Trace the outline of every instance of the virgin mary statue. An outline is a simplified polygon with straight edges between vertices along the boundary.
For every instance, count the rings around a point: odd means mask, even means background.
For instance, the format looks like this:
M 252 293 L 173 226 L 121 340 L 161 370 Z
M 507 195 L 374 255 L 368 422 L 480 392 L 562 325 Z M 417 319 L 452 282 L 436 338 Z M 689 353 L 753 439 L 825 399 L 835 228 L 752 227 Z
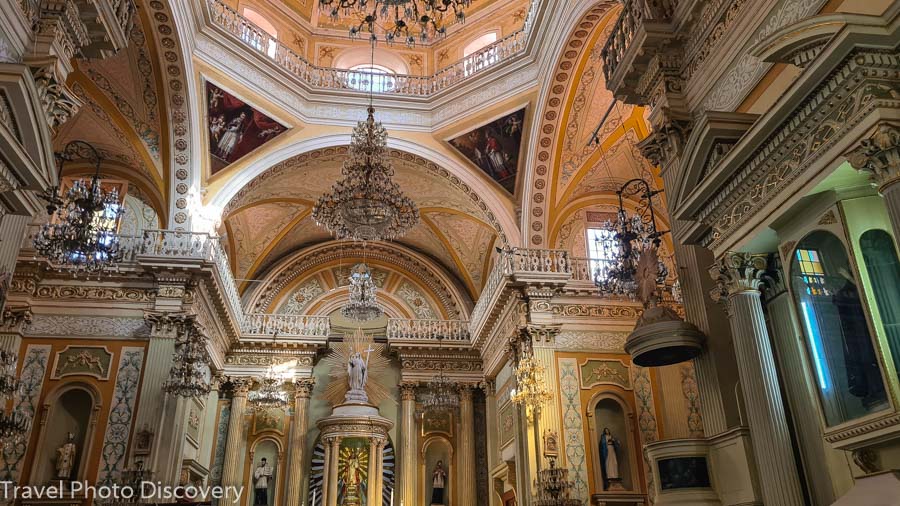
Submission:
M 600 443 L 600 449 L 601 459 L 600 459 L 604 490 L 609 490 L 611 482 L 619 484 L 621 480 L 618 461 L 618 456 L 620 449 L 619 441 L 614 437 L 608 428 L 604 428 L 602 432 Z

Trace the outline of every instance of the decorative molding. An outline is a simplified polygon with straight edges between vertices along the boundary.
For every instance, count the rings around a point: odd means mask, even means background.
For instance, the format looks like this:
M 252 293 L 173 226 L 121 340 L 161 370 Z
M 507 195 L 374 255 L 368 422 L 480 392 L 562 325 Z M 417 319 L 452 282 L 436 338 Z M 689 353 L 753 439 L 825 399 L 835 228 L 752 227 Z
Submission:
M 145 303 L 153 302 L 153 291 L 149 289 L 95 286 L 81 284 L 75 285 L 45 285 L 39 284 L 32 279 L 16 277 L 12 281 L 11 288 L 12 292 L 28 294 L 32 299 L 43 299 L 48 300 L 57 299 L 75 299 L 79 300 L 118 301 Z
M 618 319 L 631 321 L 635 321 L 640 317 L 642 310 L 640 306 L 611 305 L 603 304 L 599 305 L 589 304 L 554 303 L 550 305 L 550 311 L 554 316 L 567 317 L 580 317 L 610 319 Z
M 144 338 L 150 336 L 150 328 L 143 319 L 135 318 L 95 316 L 54 315 L 35 315 L 31 324 L 24 333 L 29 336 L 54 336 L 67 337 L 71 336 L 94 337 Z
M 630 332 L 596 331 L 562 331 L 556 336 L 555 348 L 560 350 L 604 352 L 624 353 L 624 345 Z
M 574 497 L 584 503 L 589 499 L 589 490 L 587 478 L 586 453 L 584 438 L 583 416 L 581 411 L 580 384 L 577 359 L 572 358 L 561 358 L 558 363 L 559 369 L 559 384 L 561 397 L 565 454 L 574 488 Z
M 312 354 L 308 355 L 282 355 L 254 353 L 245 353 L 231 353 L 225 356 L 225 361 L 226 365 L 248 366 L 260 366 L 279 365 L 288 362 L 296 361 L 297 366 L 313 366 L 315 357 Z
M 716 302 L 723 303 L 727 300 L 729 296 L 744 292 L 753 291 L 759 292 L 762 282 L 762 278 L 766 271 L 768 262 L 768 255 L 763 255 L 746 253 L 730 252 L 725 254 L 722 258 L 710 267 L 709 274 L 718 285 L 710 293 L 711 298 Z
M 869 422 L 858 424 L 848 428 L 826 432 L 825 436 L 825 440 L 839 448 L 855 446 L 855 442 L 851 443 L 851 441 L 866 435 L 888 429 L 900 426 L 900 414 L 894 413 Z
M 30 344 L 26 349 L 22 362 L 22 367 L 19 375 L 20 387 L 16 395 L 13 406 L 13 412 L 29 420 L 34 420 L 37 413 L 36 407 L 41 395 L 45 375 L 52 346 Z M 6 450 L 2 451 L 2 460 L 3 468 L 0 474 L 6 481 L 18 482 L 21 471 L 19 466 L 26 453 L 28 443 L 34 424 L 30 423 L 21 441 L 17 443 L 11 451 Z
M 656 413 L 652 389 L 652 384 L 649 369 L 637 366 L 632 366 L 631 371 L 638 417 L 637 422 L 642 446 L 658 440 L 659 436 Z M 648 489 L 653 495 L 654 487 L 652 465 L 647 454 L 643 451 L 644 461 L 644 468 Z
M 58 79 L 54 65 L 52 64 L 33 69 L 34 80 L 37 87 L 37 95 L 45 115 L 45 119 L 51 131 L 55 132 L 60 126 L 74 116 L 83 105 L 83 101 L 65 84 L 64 79 Z
M 81 346 L 67 345 L 63 350 L 56 354 L 50 378 L 54 380 L 73 375 L 80 375 L 91 376 L 100 380 L 104 381 L 109 379 L 113 354 L 104 346 Z
M 891 123 L 881 123 L 861 141 L 859 146 L 845 155 L 852 166 L 858 170 L 868 172 L 872 178 L 882 189 L 900 180 L 900 125 Z
M 116 376 L 116 385 L 109 414 L 106 434 L 104 440 L 100 466 L 97 477 L 97 483 L 109 485 L 120 477 L 126 466 L 126 452 L 131 430 L 132 422 L 135 414 L 134 409 L 143 365 L 144 347 L 123 347 Z
M 582 389 L 589 390 L 598 385 L 617 385 L 627 390 L 632 390 L 632 384 L 629 369 L 629 365 L 620 360 L 604 359 L 589 359 L 579 365 L 579 369 L 580 385 Z

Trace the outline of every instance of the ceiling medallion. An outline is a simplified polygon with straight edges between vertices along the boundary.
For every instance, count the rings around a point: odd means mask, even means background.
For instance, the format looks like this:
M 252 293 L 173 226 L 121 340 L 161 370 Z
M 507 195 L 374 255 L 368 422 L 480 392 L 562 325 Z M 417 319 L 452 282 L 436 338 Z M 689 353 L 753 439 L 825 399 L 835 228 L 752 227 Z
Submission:
M 385 40 L 389 43 L 402 39 L 409 45 L 414 45 L 417 41 L 426 43 L 442 37 L 446 34 L 448 25 L 454 22 L 464 23 L 466 18 L 465 9 L 469 7 L 473 0 L 319 0 L 320 8 L 334 20 L 338 20 L 342 12 L 346 15 L 357 14 L 360 22 L 350 28 L 350 37 L 358 37 L 362 32 L 369 33 L 372 40 L 376 40 L 379 32 L 383 32 Z
M 377 288 L 373 280 L 368 266 L 364 262 L 354 266 L 349 277 L 349 301 L 341 310 L 342 317 L 361 322 L 369 321 L 378 318 L 382 315 L 382 310 L 378 305 L 376 299 L 376 292 Z
M 419 221 L 419 214 L 415 203 L 401 191 L 400 187 L 392 180 L 394 170 L 387 158 L 386 149 L 387 132 L 381 123 L 374 120 L 374 108 L 369 105 L 367 121 L 360 121 L 353 131 L 347 159 L 342 166 L 342 178 L 333 185 L 331 191 L 319 198 L 312 212 L 313 217 L 319 225 L 325 227 L 338 239 L 349 239 L 361 241 L 380 240 L 391 240 L 401 237 Z
M 60 185 L 62 180 L 62 170 L 64 162 L 76 159 L 92 160 L 95 165 L 95 172 L 88 183 L 81 179 L 75 181 L 62 197 L 60 186 L 54 186 L 39 196 L 48 202 L 46 207 L 50 221 L 42 225 L 33 241 L 37 254 L 44 257 L 55 267 L 75 272 L 100 273 L 119 264 L 123 254 L 119 247 L 119 240 L 116 230 L 119 218 L 124 210 L 120 202 L 118 190 L 114 188 L 108 191 L 103 190 L 100 176 L 101 156 L 95 147 L 83 141 L 76 140 L 68 143 L 62 153 L 57 154 Z

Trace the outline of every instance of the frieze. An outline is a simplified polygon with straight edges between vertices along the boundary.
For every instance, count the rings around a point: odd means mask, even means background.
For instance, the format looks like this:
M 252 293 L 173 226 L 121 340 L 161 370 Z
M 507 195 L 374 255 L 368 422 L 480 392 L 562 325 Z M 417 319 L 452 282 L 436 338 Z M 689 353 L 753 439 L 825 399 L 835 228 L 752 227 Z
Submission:
M 598 352 L 604 351 L 609 352 L 624 353 L 624 345 L 629 334 L 628 332 L 601 332 L 579 331 L 563 331 L 556 336 L 555 343 L 555 348 L 563 350 L 588 350 Z
M 900 101 L 895 98 L 900 91 L 900 53 L 864 51 L 852 54 L 813 95 L 806 100 L 755 153 L 751 159 L 743 163 L 725 187 L 708 200 L 693 218 L 709 225 L 713 229 L 700 243 L 706 247 L 715 248 L 784 190 L 837 142 L 842 139 L 869 113 L 879 107 L 892 108 L 900 107 Z
M 892 427 L 896 427 L 900 422 L 900 414 L 893 414 L 870 422 L 845 429 L 825 434 L 825 440 L 830 443 L 839 446 L 844 443 L 857 438 Z
M 565 317 L 582 317 L 614 319 L 637 320 L 643 310 L 638 306 L 604 305 L 578 304 L 551 304 L 551 310 L 552 314 Z
M 101 380 L 109 380 L 110 366 L 113 355 L 105 346 L 73 346 L 69 345 L 56 355 L 50 378 L 55 380 L 67 376 L 78 375 L 91 376 Z
M 136 338 L 149 337 L 150 328 L 142 318 L 125 318 L 93 316 L 53 315 L 36 315 L 31 324 L 24 332 L 29 336 L 75 336 L 98 337 L 127 337 Z
M 225 362 L 227 365 L 250 366 L 260 366 L 279 365 L 288 362 L 296 361 L 296 364 L 300 366 L 312 366 L 314 362 L 314 357 L 309 355 L 305 356 L 285 356 L 261 354 L 230 354 L 225 357 Z
M 152 291 L 143 289 L 129 288 L 120 288 L 97 286 L 71 285 L 34 285 L 32 280 L 13 279 L 13 291 L 31 294 L 32 298 L 39 299 L 68 299 L 114 301 L 121 301 L 147 303 L 152 302 L 153 298 Z
M 402 369 L 409 370 L 436 370 L 443 370 L 449 372 L 481 372 L 481 365 L 480 361 L 441 360 L 433 359 L 405 359 L 401 361 Z

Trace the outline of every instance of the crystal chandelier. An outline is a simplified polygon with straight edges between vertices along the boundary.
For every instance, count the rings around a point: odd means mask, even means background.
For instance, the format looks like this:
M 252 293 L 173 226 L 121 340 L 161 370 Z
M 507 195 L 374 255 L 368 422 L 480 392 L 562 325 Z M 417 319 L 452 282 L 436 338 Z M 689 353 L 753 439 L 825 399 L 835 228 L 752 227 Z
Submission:
M 68 143 L 62 153 L 57 154 L 59 166 L 59 178 L 61 182 L 63 162 L 78 159 L 92 159 L 95 165 L 95 173 L 87 183 L 81 179 L 74 181 L 63 197 L 59 186 L 52 187 L 39 196 L 48 202 L 46 207 L 50 220 L 42 226 L 33 241 L 36 252 L 58 268 L 91 274 L 99 273 L 117 265 L 122 259 L 116 228 L 123 209 L 120 203 L 118 190 L 114 188 L 108 191 L 103 190 L 100 175 L 101 157 L 96 148 L 86 142 L 77 140 Z
M 163 383 L 163 389 L 166 393 L 187 398 L 204 397 L 208 395 L 211 389 L 209 374 L 208 354 L 206 350 L 206 339 L 199 330 L 195 321 L 188 319 L 184 324 L 180 326 L 175 346 L 174 363 L 170 369 L 169 378 Z
M 597 250 L 602 252 L 604 260 L 600 260 L 594 272 L 594 282 L 604 295 L 625 296 L 632 299 L 639 297 L 639 290 L 647 288 L 639 286 L 638 268 L 654 271 L 640 274 L 649 274 L 650 280 L 645 276 L 645 284 L 651 283 L 655 286 L 665 286 L 669 272 L 665 264 L 657 259 L 653 266 L 641 265 L 641 256 L 646 252 L 657 256 L 662 236 L 668 232 L 657 230 L 656 217 L 652 198 L 663 190 L 652 190 L 648 182 L 642 179 L 632 179 L 624 184 L 617 192 L 619 207 L 615 221 L 608 220 L 603 226 L 605 233 L 595 239 Z M 624 206 L 624 197 L 637 196 L 640 203 L 636 212 L 629 215 Z
M 457 389 L 457 385 L 444 375 L 444 369 L 443 362 L 440 362 L 439 372 L 428 383 L 423 391 L 419 401 L 422 406 L 423 411 L 431 413 L 450 413 L 456 410 L 459 406 L 459 395 Z M 438 355 L 441 356 L 442 341 L 443 336 L 438 335 L 439 350 Z
M 347 238 L 360 241 L 377 240 L 391 240 L 400 237 L 418 222 L 419 214 L 415 204 L 392 179 L 394 171 L 386 155 L 386 131 L 381 123 L 374 121 L 374 109 L 370 104 L 367 120 L 358 123 L 353 132 L 347 160 L 343 164 L 341 179 L 333 185 L 332 190 L 318 199 L 312 213 L 317 223 L 327 229 L 338 239 Z
M 376 292 L 377 288 L 373 280 L 368 266 L 364 262 L 354 266 L 349 277 L 349 301 L 341 310 L 342 316 L 349 319 L 362 322 L 376 319 L 382 315 L 382 310 L 378 305 L 376 299 Z
M 248 401 L 256 411 L 264 411 L 275 408 L 284 409 L 289 406 L 287 393 L 283 389 L 283 378 L 276 371 L 274 365 L 270 365 L 262 379 L 260 381 L 260 385 L 258 389 L 248 394 Z
M 0 440 L 4 453 L 8 453 L 18 445 L 24 442 L 24 436 L 29 426 L 29 420 L 21 414 L 0 409 Z M 17 355 L 5 350 L 0 350 L 0 401 L 4 407 L 8 401 L 13 399 L 20 386 L 16 376 Z
M 377 40 L 377 32 L 383 32 L 385 40 L 389 43 L 402 39 L 409 45 L 414 45 L 418 41 L 425 43 L 445 35 L 449 24 L 454 22 L 465 23 L 465 11 L 473 0 L 319 0 L 320 8 L 336 22 L 342 12 L 346 15 L 357 13 L 360 22 L 350 28 L 350 36 L 356 38 L 363 32 L 369 33 L 372 40 Z
M 556 458 L 549 458 L 549 468 L 539 470 L 538 477 L 535 481 L 535 488 L 537 491 L 534 502 L 535 506 L 581 506 L 582 502 L 579 499 L 570 497 L 572 489 L 574 488 L 574 482 L 568 479 L 568 469 L 556 467 Z
M 544 381 L 545 369 L 535 358 L 532 352 L 528 352 L 526 356 L 520 359 L 516 367 L 516 387 L 515 392 L 511 394 L 511 400 L 516 404 L 525 406 L 528 412 L 534 415 L 536 420 L 541 406 L 553 398 Z

